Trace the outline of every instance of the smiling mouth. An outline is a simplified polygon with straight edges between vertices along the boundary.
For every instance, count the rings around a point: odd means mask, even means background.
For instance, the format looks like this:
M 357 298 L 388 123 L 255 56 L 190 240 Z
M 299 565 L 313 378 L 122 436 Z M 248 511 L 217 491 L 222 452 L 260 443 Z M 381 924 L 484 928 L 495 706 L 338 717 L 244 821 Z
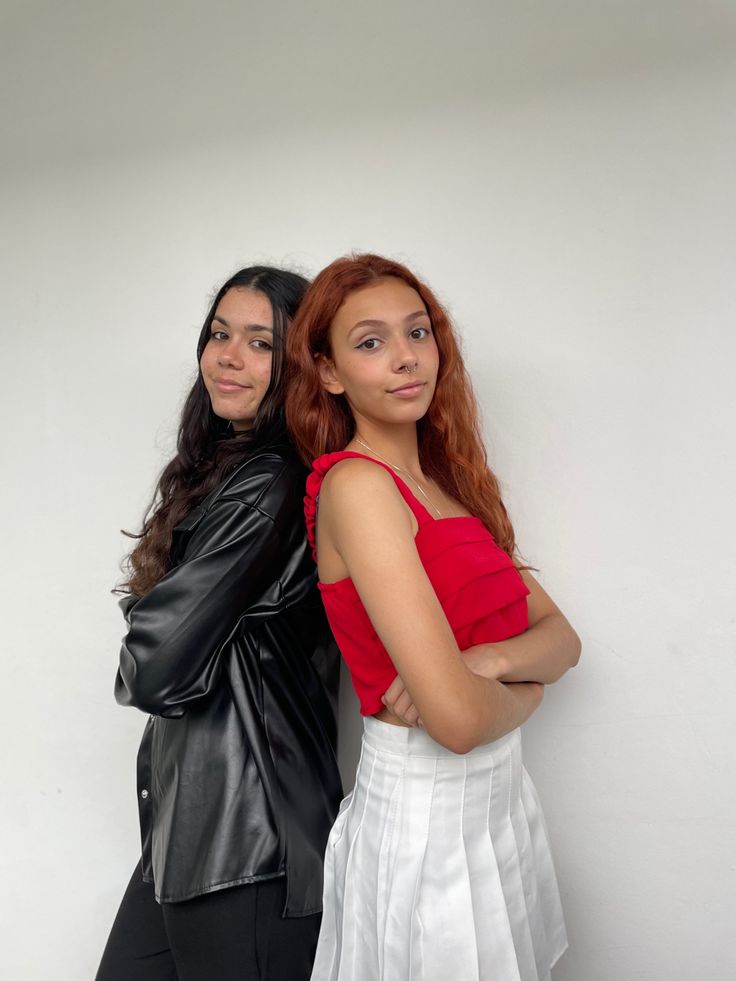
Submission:
M 252 386 L 225 379 L 215 379 L 214 382 L 215 386 L 222 391 L 229 392 L 251 388 Z
M 426 383 L 422 381 L 415 381 L 404 385 L 396 389 L 389 390 L 389 394 L 395 394 L 403 392 L 412 392 L 420 389 L 424 387 Z

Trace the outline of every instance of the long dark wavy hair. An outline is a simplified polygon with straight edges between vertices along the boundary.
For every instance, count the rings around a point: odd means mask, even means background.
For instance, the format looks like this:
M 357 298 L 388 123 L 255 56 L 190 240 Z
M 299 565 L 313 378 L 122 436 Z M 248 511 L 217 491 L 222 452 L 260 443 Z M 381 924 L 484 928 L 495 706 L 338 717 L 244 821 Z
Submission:
M 288 440 L 283 413 L 285 378 L 285 338 L 288 325 L 294 316 L 309 282 L 295 273 L 267 266 L 254 266 L 237 271 L 219 289 L 206 316 L 197 344 L 197 377 L 184 405 L 178 431 L 176 456 L 164 467 L 139 534 L 124 533 L 139 540 L 128 557 L 125 569 L 126 580 L 119 586 L 119 591 L 142 596 L 149 592 L 169 569 L 173 528 L 199 503 L 220 484 L 227 474 L 254 451 L 267 445 Z M 273 344 L 271 382 L 259 406 L 252 428 L 242 433 L 235 433 L 229 422 L 215 415 L 198 364 L 210 337 L 212 321 L 219 303 L 228 290 L 246 288 L 265 294 L 271 305 L 273 316 Z

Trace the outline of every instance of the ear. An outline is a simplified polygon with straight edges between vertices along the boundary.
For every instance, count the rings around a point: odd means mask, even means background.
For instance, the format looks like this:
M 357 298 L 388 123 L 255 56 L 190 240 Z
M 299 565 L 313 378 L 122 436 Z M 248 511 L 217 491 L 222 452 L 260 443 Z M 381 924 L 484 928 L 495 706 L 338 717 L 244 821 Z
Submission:
M 315 355 L 322 386 L 329 393 L 335 395 L 339 395 L 344 393 L 344 388 L 337 378 L 334 364 L 331 359 L 322 354 Z

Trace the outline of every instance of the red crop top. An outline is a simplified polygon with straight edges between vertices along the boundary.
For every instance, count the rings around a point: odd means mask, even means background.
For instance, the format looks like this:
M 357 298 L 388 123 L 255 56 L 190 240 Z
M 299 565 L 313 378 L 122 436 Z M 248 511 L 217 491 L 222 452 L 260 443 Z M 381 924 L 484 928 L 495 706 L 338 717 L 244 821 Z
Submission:
M 497 642 L 519 634 L 528 627 L 527 588 L 509 557 L 496 543 L 484 524 L 476 517 L 465 516 L 434 519 L 391 468 L 359 453 L 337 452 L 324 455 L 315 460 L 306 484 L 305 511 L 308 537 L 316 560 L 316 527 L 317 505 L 322 480 L 331 467 L 341 460 L 353 457 L 370 460 L 388 471 L 417 520 L 419 527 L 415 540 L 420 559 L 448 620 L 461 651 L 476 644 Z M 396 676 L 396 669 L 373 627 L 351 579 L 346 578 L 332 583 L 319 583 L 325 610 L 338 646 L 350 671 L 362 715 L 372 715 L 384 707 L 380 698 Z

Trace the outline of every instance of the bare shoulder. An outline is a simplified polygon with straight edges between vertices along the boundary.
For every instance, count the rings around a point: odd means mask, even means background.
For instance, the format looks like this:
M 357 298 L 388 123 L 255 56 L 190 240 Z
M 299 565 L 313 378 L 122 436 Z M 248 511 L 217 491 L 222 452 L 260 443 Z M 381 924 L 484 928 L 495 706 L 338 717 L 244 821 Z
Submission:
M 358 503 L 363 504 L 368 500 L 373 500 L 376 494 L 381 502 L 395 499 L 402 500 L 393 478 L 383 467 L 364 459 L 348 458 L 335 463 L 325 476 L 320 491 L 320 502 L 335 507 L 353 506 Z
M 370 531 L 370 536 L 398 534 L 413 536 L 416 532 L 416 520 L 404 501 L 390 473 L 383 467 L 364 459 L 348 458 L 337 463 L 326 473 L 320 492 L 320 515 L 327 519 L 327 524 L 334 532 L 337 539 L 344 540 L 345 535 L 361 538 Z

